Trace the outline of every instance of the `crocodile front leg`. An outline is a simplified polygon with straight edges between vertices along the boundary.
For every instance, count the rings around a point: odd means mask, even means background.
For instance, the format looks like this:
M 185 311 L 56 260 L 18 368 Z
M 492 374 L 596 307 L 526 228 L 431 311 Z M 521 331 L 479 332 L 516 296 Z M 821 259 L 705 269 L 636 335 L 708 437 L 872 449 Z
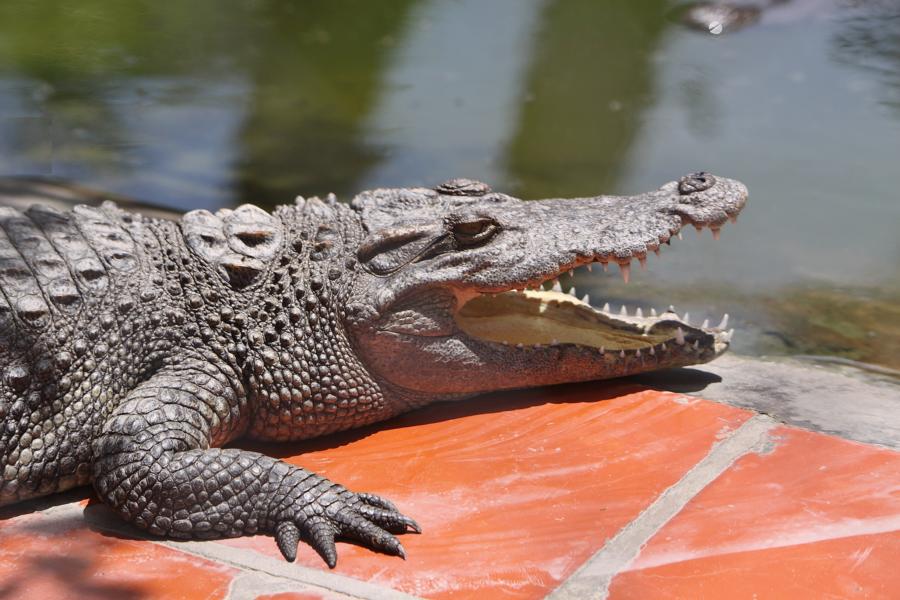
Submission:
M 201 364 L 160 372 L 131 392 L 103 427 L 102 434 L 93 442 L 93 481 L 100 498 L 131 523 L 154 534 L 183 539 L 206 539 L 239 536 L 264 532 L 274 535 L 284 558 L 294 561 L 300 539 L 308 541 L 332 569 L 336 563 L 335 537 L 351 538 L 373 549 L 403 557 L 405 551 L 392 533 L 420 530 L 417 524 L 397 511 L 390 502 L 370 494 L 356 494 L 316 474 L 258 453 L 213 447 L 229 440 L 239 420 L 239 396 L 221 373 Z

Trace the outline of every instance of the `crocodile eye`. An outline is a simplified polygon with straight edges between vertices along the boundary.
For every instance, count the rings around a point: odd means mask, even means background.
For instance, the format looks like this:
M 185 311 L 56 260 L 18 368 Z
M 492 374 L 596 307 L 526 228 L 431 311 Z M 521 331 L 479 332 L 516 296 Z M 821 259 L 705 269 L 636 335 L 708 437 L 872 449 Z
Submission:
M 452 229 L 453 235 L 458 247 L 465 248 L 480 245 L 485 243 L 499 231 L 499 227 L 496 222 L 488 218 L 482 218 L 473 220 L 460 222 L 453 224 Z

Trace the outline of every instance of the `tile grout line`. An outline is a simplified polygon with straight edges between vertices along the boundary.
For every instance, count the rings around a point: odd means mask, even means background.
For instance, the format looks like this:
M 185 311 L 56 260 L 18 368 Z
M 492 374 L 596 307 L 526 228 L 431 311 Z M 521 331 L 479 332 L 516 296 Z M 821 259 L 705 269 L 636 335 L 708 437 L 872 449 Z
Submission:
M 328 594 L 322 597 L 331 600 L 358 600 L 358 596 L 351 596 L 322 588 L 309 585 L 299 586 L 297 582 L 268 575 L 263 573 L 252 571 L 243 571 L 232 580 L 223 600 L 256 600 L 261 594 L 272 595 L 287 593 L 313 593 L 317 595 Z
M 123 535 L 135 541 L 144 541 L 198 557 L 222 565 L 238 569 L 243 575 L 256 575 L 255 581 L 264 579 L 274 584 L 272 589 L 255 589 L 256 595 L 267 591 L 278 592 L 284 591 L 285 584 L 294 583 L 365 600 L 421 600 L 414 596 L 389 587 L 273 558 L 253 550 L 232 547 L 212 541 L 178 541 L 145 537 L 132 527 L 110 515 L 86 510 L 78 504 L 69 504 L 42 511 L 44 515 L 53 519 L 77 519 L 97 529 Z M 233 581 L 227 597 L 236 599 L 246 597 L 241 591 L 244 586 L 235 586 Z
M 571 600 L 588 598 L 603 600 L 608 597 L 609 587 L 614 577 L 634 561 L 648 541 L 692 499 L 726 470 L 738 459 L 749 453 L 765 451 L 772 444 L 767 432 L 781 424 L 767 416 L 757 414 L 745 422 L 728 436 L 714 445 L 703 459 L 696 464 L 677 482 L 667 489 L 639 515 L 610 539 L 576 571 L 546 598 L 550 600 Z
M 233 567 L 252 574 L 262 576 L 269 580 L 297 583 L 365 600 L 420 600 L 418 597 L 387 587 L 346 576 L 320 570 L 269 557 L 254 550 L 235 548 L 211 541 L 188 541 L 150 540 L 154 543 L 208 560 Z M 255 590 L 254 598 L 262 592 L 275 592 L 286 591 L 278 584 L 278 589 Z M 227 597 L 236 600 L 243 598 L 243 594 L 236 594 L 233 588 Z

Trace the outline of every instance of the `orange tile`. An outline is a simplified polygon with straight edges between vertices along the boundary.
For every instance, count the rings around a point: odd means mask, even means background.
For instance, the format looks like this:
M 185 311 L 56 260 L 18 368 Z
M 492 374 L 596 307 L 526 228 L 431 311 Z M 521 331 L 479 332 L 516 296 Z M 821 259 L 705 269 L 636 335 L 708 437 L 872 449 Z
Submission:
M 769 454 L 744 456 L 695 498 L 650 541 L 628 571 L 613 579 L 610 598 L 809 598 L 900 597 L 900 571 L 895 567 L 900 551 L 900 453 L 783 426 L 775 430 L 776 446 Z
M 424 534 L 402 536 L 409 560 L 377 555 L 350 544 L 340 544 L 337 572 L 430 598 L 470 598 L 475 592 L 490 598 L 541 598 L 702 458 L 723 431 L 737 427 L 750 416 L 742 410 L 673 394 L 588 384 L 535 391 L 488 395 L 468 402 L 434 406 L 375 428 L 312 444 L 266 445 L 261 450 L 326 475 L 352 489 L 375 492 L 388 497 L 422 525 Z M 222 542 L 280 557 L 272 539 L 259 537 Z M 308 566 L 325 568 L 310 548 L 303 547 L 297 560 Z
M 107 533 L 98 533 L 88 529 L 80 516 L 62 521 L 38 513 L 0 522 L 0 598 L 83 599 L 100 597 L 119 598 L 156 597 L 160 598 L 203 599 L 224 598 L 236 570 L 209 561 L 146 541 L 123 539 Z

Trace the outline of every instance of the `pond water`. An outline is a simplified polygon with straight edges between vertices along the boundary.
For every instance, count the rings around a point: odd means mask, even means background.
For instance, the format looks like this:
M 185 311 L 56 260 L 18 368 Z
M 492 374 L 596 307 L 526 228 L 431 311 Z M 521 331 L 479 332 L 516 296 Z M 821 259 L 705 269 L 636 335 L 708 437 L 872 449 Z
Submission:
M 832 355 L 900 369 L 900 1 L 789 0 L 770 4 L 756 23 L 718 36 L 684 27 L 682 3 L 661 0 L 597 2 L 593 0 L 406 0 L 303 2 L 290 0 L 200 1 L 190 3 L 8 0 L 0 5 L 0 175 L 38 175 L 64 178 L 181 211 L 251 202 L 270 207 L 301 195 L 335 192 L 344 199 L 367 187 L 433 184 L 457 176 L 486 180 L 496 189 L 526 198 L 644 192 L 692 170 L 707 170 L 745 181 L 752 197 L 737 226 L 725 227 L 721 242 L 689 232 L 624 286 L 616 273 L 598 273 L 574 283 L 593 297 L 646 307 L 673 304 L 699 318 L 733 314 L 737 352 Z

